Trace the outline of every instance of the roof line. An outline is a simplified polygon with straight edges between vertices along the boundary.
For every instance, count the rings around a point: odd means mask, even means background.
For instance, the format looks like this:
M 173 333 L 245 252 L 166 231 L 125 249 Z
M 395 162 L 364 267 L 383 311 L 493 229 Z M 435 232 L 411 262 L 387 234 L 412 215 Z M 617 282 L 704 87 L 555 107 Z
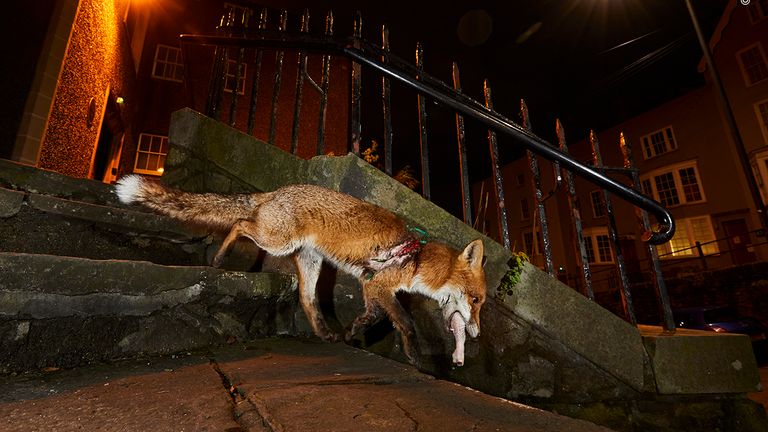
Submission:
M 715 48 L 722 38 L 723 32 L 730 22 L 732 12 L 736 9 L 737 1 L 735 0 L 730 0 L 725 9 L 709 42 L 709 48 L 711 53 L 714 53 Z M 698 72 L 703 73 L 706 69 L 706 63 L 704 58 L 702 55 L 697 68 Z

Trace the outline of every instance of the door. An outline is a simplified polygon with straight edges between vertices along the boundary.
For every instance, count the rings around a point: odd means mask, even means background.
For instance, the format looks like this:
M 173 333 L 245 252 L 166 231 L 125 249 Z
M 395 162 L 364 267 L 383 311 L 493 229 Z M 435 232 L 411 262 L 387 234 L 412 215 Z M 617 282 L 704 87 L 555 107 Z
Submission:
M 756 258 L 755 254 L 752 250 L 752 246 L 746 222 L 743 218 L 721 222 L 726 235 L 733 264 L 736 265 L 754 262 Z
M 124 129 L 119 105 L 116 103 L 114 95 L 109 92 L 92 164 L 90 178 L 108 183 L 112 182 L 116 179 L 117 169 L 122 148 L 124 133 Z

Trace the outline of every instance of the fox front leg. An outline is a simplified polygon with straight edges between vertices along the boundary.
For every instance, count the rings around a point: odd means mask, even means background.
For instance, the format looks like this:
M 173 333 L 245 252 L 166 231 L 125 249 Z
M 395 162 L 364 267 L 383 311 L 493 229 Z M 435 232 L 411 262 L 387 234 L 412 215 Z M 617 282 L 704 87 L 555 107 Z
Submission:
M 403 351 L 411 364 L 417 368 L 421 367 L 420 355 L 414 323 L 409 313 L 402 306 L 393 293 L 392 294 L 380 299 L 381 306 L 384 310 L 401 336 Z
M 346 342 L 350 342 L 355 336 L 368 330 L 372 326 L 379 322 L 384 316 L 384 311 L 378 304 L 373 301 L 371 301 L 366 298 L 366 303 L 365 312 L 355 318 L 355 320 L 351 323 L 346 332 L 344 338 Z

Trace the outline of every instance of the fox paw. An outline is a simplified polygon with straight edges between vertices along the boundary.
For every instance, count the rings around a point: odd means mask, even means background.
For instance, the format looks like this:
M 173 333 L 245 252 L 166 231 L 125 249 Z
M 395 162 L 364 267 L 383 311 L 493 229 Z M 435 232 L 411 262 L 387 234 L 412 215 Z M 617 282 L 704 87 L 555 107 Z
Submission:
M 340 342 L 343 338 L 338 334 L 334 332 L 328 332 L 320 336 L 322 340 L 326 342 L 333 343 Z

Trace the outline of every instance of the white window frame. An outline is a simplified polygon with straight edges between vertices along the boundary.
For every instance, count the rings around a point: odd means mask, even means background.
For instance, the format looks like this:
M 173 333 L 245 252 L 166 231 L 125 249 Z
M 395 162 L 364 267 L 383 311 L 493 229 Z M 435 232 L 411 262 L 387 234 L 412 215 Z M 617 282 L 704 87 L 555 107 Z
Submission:
M 182 78 L 178 78 L 179 75 L 183 77 L 184 69 L 182 58 L 182 53 L 181 48 L 163 44 L 158 44 L 156 48 L 151 77 L 159 79 L 176 82 L 183 82 L 183 78 Z M 161 59 L 161 50 L 165 50 L 166 55 Z M 175 59 L 171 59 L 170 53 L 176 53 Z
M 670 125 L 654 131 L 642 136 L 640 140 L 642 149 L 642 155 L 645 160 L 651 159 L 678 149 L 676 138 L 672 126 Z M 652 137 L 657 134 L 661 134 L 665 149 L 662 151 L 657 153 L 652 142 Z
M 164 171 L 164 164 L 167 156 L 168 146 L 168 136 L 145 133 L 140 133 L 139 138 L 133 172 L 135 173 L 158 176 L 162 175 Z M 143 167 L 139 167 L 139 161 L 142 155 L 147 155 L 147 160 Z M 154 169 L 149 169 L 151 160 L 156 160 L 157 163 L 153 164 Z M 156 142 L 158 147 L 153 146 Z
M 237 61 L 229 59 L 228 58 L 225 74 L 224 91 L 228 93 L 232 93 L 235 81 L 235 76 L 234 72 L 230 74 L 230 70 L 234 71 Z M 242 69 L 237 93 L 237 94 L 244 95 L 245 93 L 247 70 L 247 64 L 244 62 L 239 64 Z
M 750 87 L 768 80 L 768 62 L 761 43 L 759 41 L 736 52 L 736 56 L 746 87 Z M 742 54 L 756 48 L 762 63 L 763 68 L 765 71 L 764 75 L 759 80 L 752 82 L 746 69 L 742 58 Z
M 585 249 L 588 255 L 591 250 L 593 259 L 589 261 L 589 265 L 599 265 L 614 264 L 614 250 L 607 227 L 591 227 L 589 228 L 584 228 L 582 235 L 585 243 Z M 607 245 L 608 251 L 606 258 L 604 249 L 601 251 L 600 245 Z
M 764 204 L 768 202 L 768 150 L 764 150 L 754 154 L 754 161 L 752 165 L 753 173 L 755 176 L 761 195 Z
M 590 202 L 592 210 L 592 214 L 594 218 L 601 218 L 606 216 L 605 194 L 602 189 L 597 189 L 590 192 Z
M 751 4 L 747 5 L 747 10 L 749 18 L 752 24 L 755 24 L 767 18 L 768 18 L 768 0 L 751 0 Z
M 673 237 L 669 242 L 656 246 L 659 258 L 664 260 L 669 259 L 694 257 L 699 255 L 696 246 L 695 248 L 696 241 L 708 244 L 702 244 L 702 252 L 706 255 L 719 254 L 719 248 L 716 239 L 711 217 L 707 215 L 694 217 L 676 219 L 677 225 L 675 233 Z M 700 236 L 697 237 L 693 226 L 695 221 L 700 221 L 706 223 L 704 237 Z
M 764 139 L 764 143 L 768 144 L 768 99 L 764 99 L 755 103 L 754 108 L 758 123 Z
M 694 160 L 666 166 L 650 172 L 641 176 L 641 184 L 643 187 L 643 193 L 654 198 L 657 201 L 661 202 L 666 207 L 674 207 L 692 204 L 698 204 L 706 202 L 706 197 L 700 173 L 698 169 L 697 162 Z M 679 200 L 678 204 L 663 203 L 658 192 L 655 178 L 669 173 L 672 174 L 676 191 Z M 693 201 L 688 201 L 684 191 L 680 171 L 691 167 L 694 171 L 701 199 Z M 646 180 L 650 186 L 650 190 L 647 189 Z

